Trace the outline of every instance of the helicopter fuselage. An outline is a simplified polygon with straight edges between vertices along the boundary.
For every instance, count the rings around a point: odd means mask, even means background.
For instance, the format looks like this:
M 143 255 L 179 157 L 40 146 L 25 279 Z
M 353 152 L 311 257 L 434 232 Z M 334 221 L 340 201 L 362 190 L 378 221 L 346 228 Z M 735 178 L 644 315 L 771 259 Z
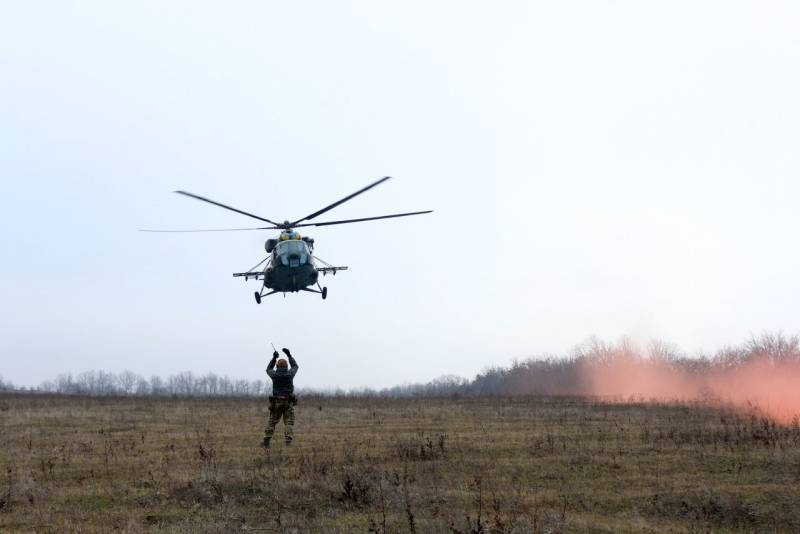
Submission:
M 314 263 L 311 251 L 306 241 L 295 239 L 278 242 L 271 252 L 272 260 L 264 273 L 264 286 L 277 292 L 295 292 L 317 283 L 319 275 Z

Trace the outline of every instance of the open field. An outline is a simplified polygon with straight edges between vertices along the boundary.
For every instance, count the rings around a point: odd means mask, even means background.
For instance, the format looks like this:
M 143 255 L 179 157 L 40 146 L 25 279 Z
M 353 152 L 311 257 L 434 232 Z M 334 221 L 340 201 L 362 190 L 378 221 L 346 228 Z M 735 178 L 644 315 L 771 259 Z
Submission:
M 566 398 L 520 397 L 513 398 L 393 399 L 302 398 L 297 408 L 296 443 L 287 449 L 277 435 L 269 455 L 259 448 L 267 405 L 263 399 L 98 398 L 8 395 L 0 397 L 0 531 L 75 532 L 139 531 L 384 532 L 509 532 L 800 531 L 800 427 L 781 427 L 758 417 L 737 417 L 719 410 L 689 405 L 610 404 Z

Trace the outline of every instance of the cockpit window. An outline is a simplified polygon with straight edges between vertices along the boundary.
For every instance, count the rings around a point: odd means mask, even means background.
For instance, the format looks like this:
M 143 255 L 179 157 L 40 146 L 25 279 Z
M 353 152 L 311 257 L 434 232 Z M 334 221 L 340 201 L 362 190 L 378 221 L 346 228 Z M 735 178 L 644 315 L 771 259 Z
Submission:
M 308 248 L 305 242 L 300 240 L 289 240 L 278 243 L 275 249 L 278 262 L 281 265 L 292 267 L 296 267 L 307 264 L 309 260 L 309 253 Z

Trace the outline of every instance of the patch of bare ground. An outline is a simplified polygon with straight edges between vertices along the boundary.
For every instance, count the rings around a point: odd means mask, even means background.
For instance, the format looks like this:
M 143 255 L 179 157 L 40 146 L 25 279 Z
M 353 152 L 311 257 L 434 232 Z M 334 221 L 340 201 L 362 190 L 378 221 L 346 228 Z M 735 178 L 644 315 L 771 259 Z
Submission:
M 303 398 L 297 408 L 296 443 L 289 449 L 278 438 L 268 454 L 259 445 L 267 413 L 264 399 L 95 398 L 7 395 L 0 399 L 0 532 L 86 532 L 396 532 L 507 533 L 517 532 L 800 531 L 800 428 L 688 404 L 612 404 L 573 398 L 516 397 L 397 399 Z

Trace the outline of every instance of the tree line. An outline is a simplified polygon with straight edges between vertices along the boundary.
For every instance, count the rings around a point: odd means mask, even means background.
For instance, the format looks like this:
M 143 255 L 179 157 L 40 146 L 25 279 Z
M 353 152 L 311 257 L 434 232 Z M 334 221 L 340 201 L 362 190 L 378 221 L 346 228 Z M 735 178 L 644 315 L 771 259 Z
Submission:
M 486 369 L 470 380 L 450 374 L 424 383 L 404 384 L 382 389 L 318 390 L 298 388 L 298 394 L 365 397 L 399 397 L 503 395 L 591 395 L 586 383 L 587 370 L 608 369 L 613 373 L 621 362 L 656 362 L 669 371 L 684 376 L 700 376 L 737 368 L 755 360 L 772 364 L 800 364 L 800 337 L 767 333 L 734 347 L 724 347 L 712 355 L 687 356 L 679 352 L 674 346 L 655 341 L 643 350 L 627 340 L 609 344 L 593 339 L 577 347 L 568 356 L 546 356 L 513 362 L 508 366 L 497 366 Z M 199 375 L 186 371 L 163 378 L 156 376 L 147 378 L 130 371 L 115 373 L 103 371 L 88 371 L 75 375 L 67 373 L 32 388 L 16 388 L 0 376 L 0 391 L 18 391 L 97 396 L 195 396 L 199 397 L 236 396 L 257 396 L 270 394 L 271 386 L 267 380 L 236 379 L 211 373 Z
M 185 371 L 163 378 L 156 375 L 146 378 L 131 371 L 124 371 L 118 374 L 102 371 L 88 371 L 75 375 L 68 373 L 59 375 L 56 379 L 44 382 L 34 391 L 72 395 L 112 396 L 258 396 L 267 392 L 267 383 L 263 380 L 255 380 L 237 379 L 212 373 L 197 375 L 189 371 Z
M 749 373 L 753 362 L 794 374 L 800 373 L 800 337 L 774 333 L 766 333 L 735 346 L 724 347 L 712 354 L 686 355 L 673 345 L 655 340 L 644 348 L 625 338 L 616 343 L 609 343 L 593 338 L 575 348 L 566 356 L 542 356 L 513 362 L 507 366 L 496 366 L 485 369 L 470 380 L 454 376 L 444 376 L 426 383 L 400 385 L 380 390 L 361 389 L 335 393 L 340 395 L 397 397 L 517 395 L 593 396 L 606 394 L 603 387 L 597 387 L 597 382 L 612 381 L 617 373 L 632 371 L 631 380 L 636 381 L 638 373 L 652 376 L 656 370 L 667 388 L 672 385 L 683 386 L 690 384 L 702 395 L 705 381 L 734 372 Z

